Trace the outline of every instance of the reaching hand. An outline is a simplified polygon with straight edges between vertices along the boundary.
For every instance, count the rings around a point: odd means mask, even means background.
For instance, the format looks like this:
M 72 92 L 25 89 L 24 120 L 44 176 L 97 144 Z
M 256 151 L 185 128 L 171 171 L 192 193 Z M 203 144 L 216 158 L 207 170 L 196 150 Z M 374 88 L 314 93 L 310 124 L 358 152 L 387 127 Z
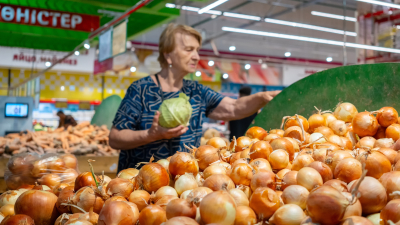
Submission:
M 169 129 L 160 126 L 159 123 L 160 112 L 157 111 L 153 119 L 153 122 L 151 127 L 149 130 L 149 135 L 156 140 L 166 139 L 170 139 L 181 136 L 182 135 L 187 132 L 188 129 L 189 128 L 181 125 L 177 127 Z
M 264 92 L 265 94 L 265 98 L 268 102 L 270 101 L 282 91 L 277 90 L 279 91 L 268 91 Z

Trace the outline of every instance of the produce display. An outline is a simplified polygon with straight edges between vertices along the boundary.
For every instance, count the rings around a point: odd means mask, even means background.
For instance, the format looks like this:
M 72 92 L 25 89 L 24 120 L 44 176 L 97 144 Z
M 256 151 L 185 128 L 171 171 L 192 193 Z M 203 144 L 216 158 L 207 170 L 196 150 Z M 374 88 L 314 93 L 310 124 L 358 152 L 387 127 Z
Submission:
M 118 151 L 111 148 L 108 143 L 109 131 L 106 126 L 94 126 L 87 122 L 83 122 L 74 127 L 71 126 L 67 128 L 69 129 L 59 128 L 53 131 L 44 131 L 32 132 L 28 131 L 19 133 L 15 133 L 9 134 L 4 137 L 0 137 L 0 156 L 9 158 L 13 155 L 24 153 L 36 153 L 40 154 L 51 153 L 70 153 L 75 155 L 108 156 L 118 155 Z
M 139 169 L 133 168 L 122 170 L 115 179 L 88 171 L 79 174 L 73 183 L 60 182 L 55 188 L 53 183 L 40 178 L 37 185 L 9 191 L 0 196 L 0 224 L 82 225 L 116 225 L 129 224 L 152 225 L 195 225 L 199 224 L 240 225 L 268 224 L 283 225 L 317 224 L 324 225 L 384 225 L 391 224 L 400 225 L 400 155 L 393 146 L 400 136 L 400 127 L 398 115 L 394 108 L 386 107 L 374 112 L 358 112 L 355 106 L 349 103 L 340 103 L 334 112 L 318 111 L 307 119 L 299 115 L 284 117 L 281 128 L 267 131 L 259 127 L 249 128 L 244 137 L 237 137 L 227 144 L 225 140 L 217 136 L 209 137 L 207 143 L 198 147 L 186 146 L 191 152 L 178 152 L 167 159 L 162 159 L 156 162 L 143 162 L 144 166 Z

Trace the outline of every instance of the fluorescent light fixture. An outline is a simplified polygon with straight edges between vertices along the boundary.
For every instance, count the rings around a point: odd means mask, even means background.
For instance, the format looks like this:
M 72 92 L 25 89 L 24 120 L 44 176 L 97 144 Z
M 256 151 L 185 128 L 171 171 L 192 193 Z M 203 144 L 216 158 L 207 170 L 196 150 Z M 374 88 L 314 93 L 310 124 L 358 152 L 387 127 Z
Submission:
M 319 16 L 324 17 L 335 19 L 344 20 L 353 22 L 357 22 L 357 18 L 353 17 L 349 17 L 340 15 L 327 13 L 315 11 L 312 11 L 311 14 L 315 16 Z
M 47 61 L 46 63 L 45 61 L 45 66 L 48 67 L 52 66 L 51 65 L 51 62 Z
M 268 67 L 269 66 L 265 63 L 264 62 L 261 66 L 262 69 L 267 69 Z
M 64 85 L 63 87 L 62 85 L 60 89 L 62 90 L 60 91 L 62 91 L 66 90 L 65 89 Z
M 90 44 L 86 44 L 88 43 L 84 44 L 84 48 L 86 49 L 90 49 Z
M 331 57 L 327 57 L 326 60 L 328 62 L 332 62 L 333 60 L 333 58 Z
M 317 43 L 341 46 L 346 45 L 344 46 L 355 48 L 372 50 L 385 52 L 398 53 L 400 54 L 400 49 L 388 48 L 375 46 L 367 45 L 352 43 L 331 40 L 323 39 L 308 37 L 291 35 L 275 33 L 244 29 L 228 27 L 222 27 L 222 30 L 225 31 L 239 33 L 249 34 L 263 36 L 273 37 L 286 39 L 303 41 Z
M 209 66 L 213 66 L 214 65 L 214 61 L 210 60 L 208 63 Z
M 216 15 L 211 15 L 211 18 L 214 19 L 218 16 Z
M 251 67 L 251 65 L 249 64 L 247 64 L 243 67 L 247 70 L 249 70 Z
M 236 47 L 234 46 L 230 46 L 229 49 L 231 51 L 235 51 L 236 49 Z
M 385 2 L 374 0 L 355 0 L 357 1 L 373 4 L 384 6 L 387 6 L 388 7 L 400 9 L 400 5 L 398 4 L 391 3 L 387 2 Z
M 346 33 L 346 35 L 351 36 L 356 36 L 358 35 L 354 32 L 345 31 L 347 32 L 345 32 L 342 30 L 335 29 L 317 26 L 299 23 L 286 21 L 274 19 L 266 18 L 264 22 L 277 24 L 290 26 L 303 28 L 327 32 L 339 34 L 342 34 Z
M 80 55 L 80 52 L 79 51 L 75 51 L 74 53 L 76 56 Z
M 177 6 L 174 4 L 170 3 L 166 3 L 165 7 L 170 8 L 174 8 Z
M 181 6 L 180 8 L 183 10 L 188 11 L 199 12 L 200 8 L 188 6 Z M 222 15 L 222 12 L 221 11 L 213 10 L 209 10 L 206 12 L 204 13 L 215 15 Z M 175 7 L 178 8 L 178 7 L 179 6 Z
M 200 77 L 202 73 L 199 71 L 198 71 L 194 74 L 198 77 Z
M 285 54 L 285 57 L 290 57 L 291 56 L 291 52 L 285 52 L 284 56 Z
M 223 16 L 237 18 L 251 20 L 260 21 L 262 17 L 256 16 L 241 14 L 226 12 L 225 13 L 224 11 Z
M 229 0 L 219 0 L 199 10 L 198 13 L 201 14 L 210 10 L 211 9 L 212 9 L 228 1 Z
M 224 78 L 222 79 L 228 79 L 229 77 L 230 76 L 226 73 L 224 73 L 222 77 Z
M 132 72 L 136 72 L 137 68 L 136 70 L 136 67 L 131 67 L 130 70 Z

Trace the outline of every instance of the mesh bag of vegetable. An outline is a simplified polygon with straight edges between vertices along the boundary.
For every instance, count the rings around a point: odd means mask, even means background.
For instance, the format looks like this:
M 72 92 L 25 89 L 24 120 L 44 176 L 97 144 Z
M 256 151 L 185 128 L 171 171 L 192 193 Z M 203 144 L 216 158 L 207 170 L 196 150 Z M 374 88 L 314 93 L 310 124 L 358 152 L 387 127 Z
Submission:
M 174 98 L 163 101 L 159 109 L 160 114 L 159 123 L 162 127 L 167 128 L 173 128 L 179 126 L 179 125 L 188 126 L 192 113 L 192 107 L 189 101 L 189 97 L 183 93 L 180 93 L 178 98 Z

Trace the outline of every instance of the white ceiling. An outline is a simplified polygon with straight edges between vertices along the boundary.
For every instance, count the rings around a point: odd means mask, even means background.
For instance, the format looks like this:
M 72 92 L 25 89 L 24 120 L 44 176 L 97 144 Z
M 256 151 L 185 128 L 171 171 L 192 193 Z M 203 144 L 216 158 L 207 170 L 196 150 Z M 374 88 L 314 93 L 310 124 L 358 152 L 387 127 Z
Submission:
M 229 46 L 233 45 L 237 47 L 235 52 L 280 57 L 284 57 L 285 52 L 290 51 L 293 58 L 299 58 L 325 61 L 327 57 L 333 57 L 334 62 L 343 62 L 343 47 L 337 46 L 282 39 L 270 37 L 264 37 L 246 34 L 229 33 L 214 40 L 219 51 L 228 51 Z M 343 30 L 346 25 L 345 31 L 356 31 L 356 23 L 352 22 L 315 16 L 311 15 L 311 11 L 317 11 L 335 14 L 343 15 L 344 11 L 343 9 L 342 0 L 320 0 L 319 4 L 315 4 L 295 10 L 274 18 L 276 19 L 313 25 Z M 305 2 L 311 2 L 312 0 L 305 1 L 299 0 L 254 0 L 236 10 L 229 10 L 235 6 L 247 0 L 229 0 L 229 1 L 215 8 L 215 10 L 220 10 L 226 12 L 232 12 L 263 17 L 268 17 L 282 11 L 289 9 Z M 263 22 L 259 22 L 244 29 L 247 29 L 302 36 L 340 41 L 344 39 L 343 35 L 301 28 L 267 23 Z M 239 27 L 252 21 L 221 16 L 195 27 L 197 29 L 203 32 L 206 40 L 222 32 L 221 28 L 224 26 L 233 27 Z M 193 25 L 206 19 L 210 18 L 210 14 L 199 14 L 195 12 L 181 10 L 181 16 L 173 22 L 182 24 Z M 165 25 L 149 32 L 135 39 L 137 41 L 149 43 L 158 43 L 158 39 Z M 171 0 L 171 3 L 201 8 L 215 1 L 197 2 L 175 0 Z M 355 10 L 357 7 L 357 2 L 353 0 L 346 0 L 347 7 L 346 12 L 346 16 L 355 17 Z M 357 63 L 356 53 L 356 49 L 348 48 L 347 51 L 348 63 L 353 64 Z M 356 42 L 356 38 L 347 36 L 347 42 Z M 204 44 L 203 49 L 211 49 L 211 44 Z M 278 6 L 283 5 L 289 7 Z

